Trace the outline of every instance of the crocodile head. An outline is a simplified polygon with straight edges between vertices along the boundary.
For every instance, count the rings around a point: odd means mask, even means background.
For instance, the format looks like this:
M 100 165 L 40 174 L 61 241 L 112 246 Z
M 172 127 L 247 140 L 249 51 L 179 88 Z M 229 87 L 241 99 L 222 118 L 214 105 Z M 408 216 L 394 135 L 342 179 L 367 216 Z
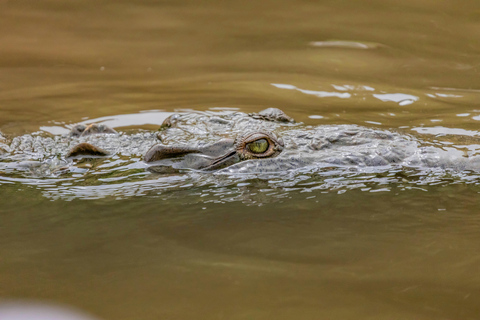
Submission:
M 181 169 L 192 169 L 210 171 L 221 169 L 245 160 L 263 159 L 272 158 L 278 156 L 284 148 L 283 140 L 270 131 L 257 130 L 238 135 L 235 139 L 227 138 L 220 139 L 212 143 L 200 145 L 191 141 L 175 144 L 157 144 L 150 148 L 144 156 L 144 160 L 148 165 L 150 171 L 161 173 L 169 173 L 176 172 Z M 106 150 L 87 142 L 83 142 L 76 145 L 67 153 L 66 158 L 108 157 L 110 153 Z M 91 135 L 106 133 L 116 133 L 116 131 L 104 125 L 98 124 L 92 124 L 88 126 L 82 124 L 72 127 L 70 135 L 74 137 L 85 137 Z M 270 108 L 257 113 L 248 114 L 250 118 L 263 121 L 280 122 L 295 122 L 282 111 L 274 108 Z M 166 130 L 176 126 L 177 115 L 165 119 L 162 129 Z M 163 139 L 158 135 L 158 139 Z
M 172 170 L 186 168 L 203 170 L 208 171 L 221 169 L 239 162 L 245 160 L 272 158 L 280 154 L 284 147 L 283 141 L 270 132 L 251 132 L 240 136 L 235 139 L 223 139 L 215 143 L 201 147 L 195 147 L 186 145 L 168 146 L 160 144 L 153 146 L 146 154 L 144 158 L 145 162 L 154 164 L 150 168 L 151 171 L 160 172 L 168 172 Z

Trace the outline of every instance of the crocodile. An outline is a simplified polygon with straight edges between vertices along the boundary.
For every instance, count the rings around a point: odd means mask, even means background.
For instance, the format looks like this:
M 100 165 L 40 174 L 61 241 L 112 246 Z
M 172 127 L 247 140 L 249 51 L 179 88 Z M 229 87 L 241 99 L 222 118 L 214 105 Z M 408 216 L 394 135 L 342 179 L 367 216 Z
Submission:
M 381 167 L 449 168 L 457 170 L 480 170 L 479 157 L 454 147 L 445 145 L 432 145 L 411 135 L 393 131 L 376 129 L 354 125 L 324 125 L 314 126 L 296 122 L 279 109 L 270 108 L 257 113 L 226 112 L 195 112 L 174 114 L 167 118 L 157 132 L 137 131 L 132 133 L 120 132 L 102 124 L 78 125 L 72 127 L 68 135 L 46 137 L 42 133 L 20 136 L 10 140 L 0 135 L 0 171 L 26 171 L 41 176 L 89 170 L 83 159 L 100 158 L 129 159 L 142 165 L 136 166 L 160 174 L 174 173 L 184 170 L 225 173 L 275 173 L 304 168 L 347 167 L 358 168 Z

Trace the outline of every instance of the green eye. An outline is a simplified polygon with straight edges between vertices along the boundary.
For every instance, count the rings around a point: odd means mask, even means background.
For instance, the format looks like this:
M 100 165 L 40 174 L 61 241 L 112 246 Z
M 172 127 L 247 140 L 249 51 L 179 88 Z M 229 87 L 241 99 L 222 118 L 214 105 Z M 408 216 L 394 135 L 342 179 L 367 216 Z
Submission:
M 248 149 L 253 153 L 263 153 L 268 150 L 269 145 L 268 141 L 265 139 L 259 139 L 247 144 Z

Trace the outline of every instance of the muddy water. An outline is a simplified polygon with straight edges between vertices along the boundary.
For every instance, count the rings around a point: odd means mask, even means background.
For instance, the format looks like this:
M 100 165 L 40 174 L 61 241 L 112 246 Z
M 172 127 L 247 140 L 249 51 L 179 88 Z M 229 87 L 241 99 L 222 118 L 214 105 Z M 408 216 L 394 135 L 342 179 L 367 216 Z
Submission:
M 414 172 L 395 179 L 368 175 L 355 187 L 341 188 L 336 183 L 321 181 L 321 188 L 279 188 L 276 180 L 251 180 L 248 185 L 223 184 L 195 185 L 178 177 L 153 181 L 146 174 L 109 184 L 93 175 L 73 188 L 60 179 L 1 175 L 0 242 L 0 297 L 7 299 L 31 299 L 70 305 L 106 319 L 478 319 L 480 295 L 479 174 L 467 171 L 459 174 Z M 267 107 L 279 107 L 297 120 L 310 124 L 352 124 L 404 132 L 428 141 L 453 140 L 474 153 L 479 147 L 480 94 L 479 69 L 480 7 L 476 1 L 230 1 L 147 1 L 83 2 L 2 0 L 0 6 L 0 131 L 8 138 L 31 133 L 52 135 L 64 133 L 71 124 L 95 120 L 106 123 L 118 130 L 155 129 L 173 111 L 197 110 L 254 112 Z

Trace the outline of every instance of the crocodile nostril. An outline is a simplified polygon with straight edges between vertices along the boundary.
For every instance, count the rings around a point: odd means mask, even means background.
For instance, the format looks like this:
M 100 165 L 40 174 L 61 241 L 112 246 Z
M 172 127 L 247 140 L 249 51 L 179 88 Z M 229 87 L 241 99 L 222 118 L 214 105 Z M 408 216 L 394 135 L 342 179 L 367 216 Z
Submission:
M 67 153 L 66 157 L 68 158 L 73 157 L 77 157 L 81 156 L 86 157 L 91 156 L 95 157 L 96 156 L 105 156 L 109 155 L 109 152 L 93 145 L 89 143 L 84 142 L 79 144 L 75 146 Z

